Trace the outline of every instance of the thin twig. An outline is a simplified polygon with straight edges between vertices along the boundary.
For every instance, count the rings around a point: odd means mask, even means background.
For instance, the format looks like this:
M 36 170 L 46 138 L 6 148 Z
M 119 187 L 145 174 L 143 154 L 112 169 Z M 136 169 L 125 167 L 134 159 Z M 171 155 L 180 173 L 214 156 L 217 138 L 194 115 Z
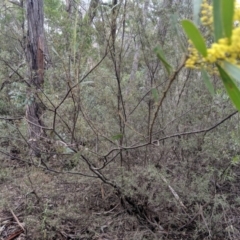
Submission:
M 168 183 L 165 177 L 163 176 L 161 176 L 162 180 L 168 185 L 168 187 L 175 198 L 180 204 L 184 209 L 186 209 L 185 205 L 184 205 L 179 196 L 176 192 Z
M 17 217 L 12 210 L 11 208 L 10 211 L 12 214 L 14 218 L 22 230 L 25 232 L 25 230 L 23 226 L 20 222 Z
M 178 68 L 173 74 L 170 79 L 168 84 L 164 92 L 163 91 L 163 95 L 159 102 L 157 106 L 157 108 L 154 114 L 154 116 L 152 122 L 150 126 L 149 135 L 149 141 L 151 144 L 152 140 L 152 137 L 153 127 L 155 123 L 156 119 L 158 115 L 159 110 L 162 105 L 163 101 L 165 98 L 172 84 L 176 78 L 176 77 L 183 67 L 184 67 L 186 59 L 186 56 L 184 56 L 182 61 L 179 67 Z
M 12 240 L 17 238 L 15 237 L 18 237 L 22 232 L 23 234 L 23 230 L 22 229 L 20 230 L 15 232 L 9 236 L 6 240 Z
M 127 147 L 122 146 L 121 149 L 122 150 L 128 150 L 140 148 L 148 145 L 163 141 L 164 140 L 171 138 L 173 138 L 186 135 L 198 134 L 202 133 L 206 133 L 212 130 L 220 125 L 233 116 L 239 112 L 237 111 L 235 111 L 214 125 L 208 128 L 200 130 L 192 131 L 188 132 L 178 133 L 171 135 L 158 139 L 156 139 L 150 143 L 151 142 L 146 142 L 142 144 L 136 145 L 137 143 L 134 144 L 128 147 L 126 146 Z M 105 157 L 109 156 L 112 152 L 120 150 L 118 149 L 120 148 L 115 148 L 110 151 L 103 157 Z

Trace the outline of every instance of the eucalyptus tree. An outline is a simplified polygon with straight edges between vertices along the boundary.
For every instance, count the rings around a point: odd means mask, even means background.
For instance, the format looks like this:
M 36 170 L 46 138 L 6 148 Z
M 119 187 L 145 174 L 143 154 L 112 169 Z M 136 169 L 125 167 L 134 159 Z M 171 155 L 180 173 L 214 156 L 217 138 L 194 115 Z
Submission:
M 44 79 L 44 57 L 46 46 L 45 47 L 44 26 L 44 19 L 43 0 L 36 1 L 28 0 L 26 4 L 27 10 L 27 21 L 28 25 L 27 38 L 27 61 L 29 69 L 29 90 L 30 100 L 27 105 L 26 118 L 28 122 L 30 139 L 29 140 L 30 145 L 35 154 L 40 157 L 40 151 L 38 148 L 39 142 L 42 136 L 44 136 L 44 130 L 42 121 L 40 118 L 43 113 L 43 108 L 37 100 L 37 96 L 38 92 L 43 91 Z

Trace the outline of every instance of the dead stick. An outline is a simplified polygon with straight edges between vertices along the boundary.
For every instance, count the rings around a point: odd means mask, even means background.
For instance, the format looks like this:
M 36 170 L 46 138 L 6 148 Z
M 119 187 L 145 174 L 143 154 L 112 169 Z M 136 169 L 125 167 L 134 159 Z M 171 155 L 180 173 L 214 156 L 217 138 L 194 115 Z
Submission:
M 14 218 L 22 230 L 25 232 L 25 230 L 23 226 L 19 221 L 17 217 L 12 210 L 11 208 L 10 210 Z
M 6 240 L 13 240 L 14 239 L 22 233 L 25 231 L 23 230 L 22 229 L 10 235 Z

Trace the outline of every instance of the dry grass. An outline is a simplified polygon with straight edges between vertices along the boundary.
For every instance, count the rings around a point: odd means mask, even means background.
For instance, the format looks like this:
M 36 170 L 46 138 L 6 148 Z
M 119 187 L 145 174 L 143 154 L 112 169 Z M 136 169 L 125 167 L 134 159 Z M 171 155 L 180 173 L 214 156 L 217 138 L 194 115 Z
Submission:
M 23 233 L 15 239 L 78 239 L 110 240 L 119 239 L 139 239 L 140 236 L 149 235 L 148 230 L 143 228 L 140 232 L 138 220 L 133 216 L 129 216 L 122 208 L 119 200 L 113 190 L 101 184 L 99 180 L 91 180 L 73 175 L 55 174 L 33 167 L 20 166 L 16 161 L 5 161 L 0 170 L 5 172 L 5 178 L 1 180 L 0 187 L 0 239 L 9 239 L 21 229 L 11 213 L 11 208 L 25 229 L 25 233 Z M 11 163 L 11 167 L 7 166 Z
M 239 180 L 219 182 L 215 189 L 210 183 L 208 191 L 209 196 L 202 196 L 201 184 L 205 185 L 199 182 L 199 191 L 196 187 L 197 182 L 187 185 L 188 176 L 176 171 L 175 176 L 171 177 L 175 170 L 169 173 L 168 178 L 171 185 L 178 193 L 186 208 L 181 207 L 169 188 L 163 181 L 157 179 L 151 169 L 144 169 L 139 166 L 133 167 L 126 175 L 125 187 L 126 193 L 130 198 L 129 202 L 125 200 L 124 204 L 117 195 L 114 189 L 101 183 L 99 179 L 93 179 L 71 174 L 58 174 L 23 164 L 16 160 L 9 160 L 1 160 L 0 175 L 0 240 L 7 240 L 16 239 L 20 240 L 33 239 L 65 240 L 69 239 L 82 240 L 121 240 L 186 239 L 222 239 L 237 240 L 240 235 L 240 230 L 238 226 L 240 213 L 238 196 L 239 190 Z M 144 207 L 142 212 L 148 215 L 144 220 L 130 204 L 134 202 L 139 208 Z M 112 171 L 109 176 L 117 175 Z M 182 170 L 186 171 L 182 165 Z M 194 193 L 198 197 L 193 197 Z

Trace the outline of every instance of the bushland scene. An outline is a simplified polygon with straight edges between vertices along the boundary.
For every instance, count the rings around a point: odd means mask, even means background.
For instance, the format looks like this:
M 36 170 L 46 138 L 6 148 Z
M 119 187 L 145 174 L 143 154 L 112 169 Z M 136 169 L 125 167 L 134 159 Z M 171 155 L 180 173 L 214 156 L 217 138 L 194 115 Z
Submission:
M 134 240 L 197 239 L 235 240 L 240 239 L 240 131 L 239 114 L 228 91 L 226 91 L 219 74 L 208 64 L 208 77 L 196 66 L 197 60 L 189 50 L 192 46 L 181 25 L 183 19 L 193 20 L 196 6 L 192 0 L 107 0 L 6 0 L 0 2 L 0 182 L 0 240 Z M 206 24 L 199 27 L 209 43 L 214 42 L 208 26 L 210 17 L 198 20 Z M 239 64 L 240 55 L 236 54 L 234 63 Z M 203 4 L 203 14 L 209 14 Z M 239 28 L 236 20 L 234 27 Z

